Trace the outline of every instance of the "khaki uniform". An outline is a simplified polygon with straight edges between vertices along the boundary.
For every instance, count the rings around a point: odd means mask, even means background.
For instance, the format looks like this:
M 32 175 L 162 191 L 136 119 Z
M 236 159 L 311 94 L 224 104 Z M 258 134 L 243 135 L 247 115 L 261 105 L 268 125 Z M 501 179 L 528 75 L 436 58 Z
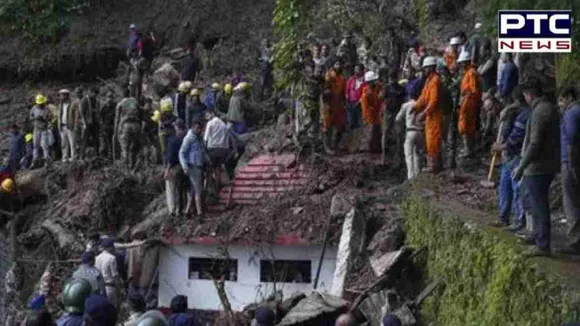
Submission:
M 61 147 L 63 161 L 69 159 L 73 160 L 76 159 L 76 135 L 75 131 L 78 126 L 79 113 L 78 110 L 78 105 L 74 106 L 72 102 L 60 103 L 58 106 L 57 125 L 61 135 Z
M 141 135 L 141 127 L 143 119 L 141 110 L 136 99 L 131 97 L 123 99 L 117 106 L 115 121 L 115 130 L 119 138 L 119 142 L 121 149 L 121 158 L 126 165 L 133 167 L 136 162 L 137 155 L 139 150 L 139 142 Z
M 42 149 L 43 157 L 48 160 L 50 159 L 50 144 L 49 140 L 50 136 L 49 133 L 52 132 L 50 128 L 51 116 L 50 110 L 46 106 L 42 107 L 38 106 L 34 106 L 31 110 L 30 114 L 30 118 L 33 124 L 33 160 L 37 160 L 40 154 L 40 150 Z

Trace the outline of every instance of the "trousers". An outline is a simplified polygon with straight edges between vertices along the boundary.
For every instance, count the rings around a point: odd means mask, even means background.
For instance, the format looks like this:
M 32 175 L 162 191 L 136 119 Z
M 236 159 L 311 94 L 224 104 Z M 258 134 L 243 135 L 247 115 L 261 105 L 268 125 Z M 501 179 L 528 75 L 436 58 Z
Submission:
M 531 215 L 532 215 L 535 229 L 535 241 L 538 249 L 546 251 L 551 249 L 551 222 L 549 202 L 549 192 L 551 183 L 553 179 L 553 174 L 544 174 L 540 175 L 524 176 L 524 186 L 528 195 L 527 197 Z
M 65 126 L 62 126 L 60 133 L 61 133 L 62 156 L 62 160 L 65 161 L 70 159 L 75 160 L 76 158 L 75 137 L 76 139 L 74 130 L 69 129 Z
M 50 157 L 50 155 L 49 132 L 53 132 L 50 130 L 40 130 L 35 128 L 33 131 L 33 160 L 39 159 L 40 154 L 40 150 L 42 150 L 43 156 L 47 161 Z
M 136 122 L 125 122 L 121 128 L 119 137 L 119 141 L 121 149 L 121 157 L 123 162 L 131 167 L 136 163 L 136 160 L 139 149 L 140 130 L 141 128 L 140 124 Z
M 500 181 L 498 188 L 499 196 L 500 217 L 499 219 L 504 222 L 509 223 L 509 217 L 511 212 L 514 211 L 514 222 L 525 225 L 525 218 L 522 200 L 519 189 L 520 187 L 520 182 L 512 179 L 511 175 L 513 171 L 519 164 L 519 158 L 516 158 L 502 165 Z
M 183 211 L 184 207 L 184 196 L 185 192 L 186 180 L 181 166 L 178 164 L 170 168 L 168 177 L 165 181 L 166 194 L 167 206 L 170 214 L 178 213 Z
M 349 130 L 360 128 L 362 124 L 361 117 L 361 108 L 360 104 L 352 104 L 348 103 L 346 106 L 347 116 L 346 114 L 347 123 L 346 121 L 347 127 Z
M 404 146 L 405 159 L 406 161 L 408 179 L 411 179 L 415 177 L 420 173 L 421 169 L 421 159 L 420 154 L 421 150 L 424 146 L 424 137 L 423 132 L 419 131 L 408 130 L 406 136 Z
M 580 250 L 580 183 L 574 179 L 572 172 L 567 164 L 562 164 L 561 173 L 562 185 L 563 208 L 567 219 L 572 223 L 568 232 L 569 241 L 570 241 L 569 245 Z

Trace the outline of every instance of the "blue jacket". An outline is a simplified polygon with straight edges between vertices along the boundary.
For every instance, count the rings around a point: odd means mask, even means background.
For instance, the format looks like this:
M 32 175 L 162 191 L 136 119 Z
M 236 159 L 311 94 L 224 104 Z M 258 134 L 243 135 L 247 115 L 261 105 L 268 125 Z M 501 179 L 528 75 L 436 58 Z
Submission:
M 205 94 L 207 94 L 204 100 L 204 103 L 207 108 L 207 109 L 212 110 L 215 108 L 217 95 L 217 90 L 216 92 L 213 88 L 209 88 L 205 90 Z
M 167 140 L 164 156 L 165 161 L 171 167 L 173 167 L 180 164 L 179 158 L 179 154 L 183 139 L 176 135 L 171 135 Z
M 177 313 L 172 315 L 169 319 L 169 326 L 196 326 L 197 324 L 196 319 L 194 315 L 190 313 Z
M 82 314 L 79 315 L 67 313 L 57 320 L 56 325 L 59 326 L 82 326 L 83 324 L 83 318 Z
M 179 151 L 179 160 L 181 165 L 184 170 L 191 166 L 202 168 L 204 167 L 206 160 L 206 150 L 202 135 L 195 135 L 190 129 L 184 139 Z
M 197 103 L 189 103 L 187 106 L 186 111 L 185 113 L 186 117 L 185 124 L 186 122 L 186 127 L 188 130 L 191 126 L 191 124 L 193 119 L 202 119 L 207 108 L 206 105 L 201 102 Z
M 510 159 L 515 157 L 519 157 L 521 154 L 522 147 L 526 132 L 526 125 L 532 111 L 529 106 L 523 106 L 522 109 L 516 118 L 509 132 L 507 139 L 507 143 L 508 147 L 507 152 Z
M 9 140 L 9 163 L 10 167 L 14 172 L 18 170 L 20 160 L 25 156 L 26 152 L 26 145 L 24 136 L 20 133 L 15 134 L 11 133 Z
M 569 161 L 567 146 L 580 146 L 580 102 L 578 102 L 573 104 L 570 108 L 565 111 L 563 117 L 560 122 L 561 148 L 561 163 L 568 163 L 568 159 Z
M 512 61 L 508 61 L 505 65 L 501 75 L 499 86 L 499 91 L 500 95 L 504 98 L 509 98 L 514 88 L 518 85 L 519 79 L 519 74 L 517 66 Z

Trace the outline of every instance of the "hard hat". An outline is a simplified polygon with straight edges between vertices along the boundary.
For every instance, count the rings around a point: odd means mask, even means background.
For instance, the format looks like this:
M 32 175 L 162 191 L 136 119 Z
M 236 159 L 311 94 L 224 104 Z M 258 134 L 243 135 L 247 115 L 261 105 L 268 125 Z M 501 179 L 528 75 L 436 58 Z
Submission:
M 137 28 L 136 24 L 131 24 L 130 27 L 131 30 L 137 29 Z
M 84 310 L 85 302 L 86 298 L 90 296 L 93 290 L 91 284 L 87 280 L 83 279 L 73 279 L 65 284 L 63 291 L 63 297 L 62 301 L 66 311 L 70 313 L 82 313 Z
M 70 91 L 67 89 L 62 89 L 57 93 L 62 94 L 70 94 Z
M 214 90 L 219 90 L 220 88 L 220 87 L 219 83 L 214 83 L 213 82 L 212 87 Z
M 26 143 L 28 143 L 32 142 L 33 138 L 33 134 L 32 133 L 28 133 L 25 135 L 25 139 Z
M 201 95 L 201 91 L 199 89 L 195 88 L 192 90 L 191 91 L 190 95 L 193 96 L 199 96 Z
M 178 87 L 178 91 L 184 93 L 186 93 L 190 91 L 191 85 L 190 83 L 186 82 L 181 82 Z
M 187 89 L 189 90 L 191 89 L 193 85 L 191 81 L 185 81 L 184 83 Z
M 368 71 L 367 73 L 366 71 L 364 78 L 366 82 L 372 82 L 378 80 L 378 77 L 376 73 L 372 71 Z
M 436 60 L 433 56 L 429 56 L 425 58 L 422 65 L 423 68 L 431 66 L 436 66 Z
M 160 108 L 161 112 L 171 112 L 172 110 L 172 102 L 169 100 L 162 100 L 160 104 Z
M 408 84 L 408 79 L 402 79 L 398 81 L 398 84 L 402 86 L 404 86 Z
M 471 59 L 470 53 L 466 51 L 462 51 L 459 56 L 457 60 L 458 64 L 459 62 L 463 62 L 470 61 Z
M 1 189 L 6 192 L 11 193 L 14 188 L 14 182 L 12 178 L 7 178 L 3 180 L 1 184 Z
M 47 99 L 44 95 L 40 94 L 37 94 L 35 98 L 35 103 L 38 105 L 46 104 L 47 100 Z
M 450 40 L 450 45 L 457 45 L 461 44 L 461 41 L 459 37 L 452 37 Z
M 475 30 L 479 30 L 482 26 L 482 24 L 478 22 L 478 23 L 475 24 L 474 28 Z
M 160 118 L 161 114 L 162 113 L 158 110 L 155 110 L 152 116 L 151 115 L 151 120 L 156 123 L 159 123 Z
M 251 87 L 249 83 L 245 82 L 242 82 L 238 84 L 235 88 L 237 90 L 242 90 L 246 91 L 250 89 Z
M 224 86 L 224 92 L 227 94 L 231 94 L 233 91 L 233 86 L 229 83 Z

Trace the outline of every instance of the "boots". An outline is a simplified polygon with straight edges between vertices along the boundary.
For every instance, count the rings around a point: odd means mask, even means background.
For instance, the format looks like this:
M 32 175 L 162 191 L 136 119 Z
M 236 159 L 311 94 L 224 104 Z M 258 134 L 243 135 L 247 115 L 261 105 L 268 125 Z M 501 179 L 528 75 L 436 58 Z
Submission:
M 473 138 L 466 135 L 462 136 L 463 147 L 462 151 L 459 157 L 462 158 L 468 158 L 472 156 L 473 152 Z
M 332 136 L 331 132 L 327 132 L 329 131 L 322 133 L 322 138 L 324 149 L 325 152 L 330 155 L 334 155 L 334 151 L 331 148 L 331 144 Z

